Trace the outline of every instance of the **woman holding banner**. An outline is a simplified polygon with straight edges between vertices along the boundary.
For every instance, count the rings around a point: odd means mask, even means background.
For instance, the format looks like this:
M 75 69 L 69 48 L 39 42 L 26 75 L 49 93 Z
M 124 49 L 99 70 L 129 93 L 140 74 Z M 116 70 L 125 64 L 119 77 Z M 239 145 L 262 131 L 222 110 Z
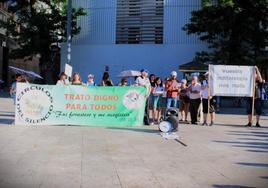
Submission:
M 74 73 L 72 77 L 72 85 L 83 85 L 83 83 L 79 73 Z
M 60 72 L 62 73 L 59 75 L 59 79 L 56 84 L 57 85 L 68 85 L 69 83 L 69 79 L 68 81 L 67 76 L 64 72 Z
M 247 123 L 246 127 L 251 127 L 252 125 L 253 120 L 253 116 L 252 109 L 253 111 L 255 108 L 256 114 L 256 127 L 261 127 L 259 123 L 260 117 L 262 113 L 262 101 L 261 96 L 263 85 L 263 81 L 260 73 L 257 67 L 255 67 L 255 97 L 252 97 L 255 99 L 254 102 L 254 109 L 253 110 L 252 104 L 253 103 L 252 98 L 249 98 L 247 100 L 247 107 L 248 121 L 248 125 Z
M 114 86 L 113 82 L 110 78 L 110 76 L 108 72 L 104 72 L 103 75 L 101 83 L 101 86 Z

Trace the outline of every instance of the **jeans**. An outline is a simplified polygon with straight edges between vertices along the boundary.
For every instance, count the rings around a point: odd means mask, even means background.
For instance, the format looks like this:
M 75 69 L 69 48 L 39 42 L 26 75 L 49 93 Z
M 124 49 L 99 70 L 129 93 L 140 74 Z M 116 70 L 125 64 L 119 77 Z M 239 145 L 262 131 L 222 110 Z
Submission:
M 167 98 L 167 108 L 170 108 L 171 106 L 172 100 L 173 102 L 173 107 L 176 108 L 177 108 L 177 98 Z

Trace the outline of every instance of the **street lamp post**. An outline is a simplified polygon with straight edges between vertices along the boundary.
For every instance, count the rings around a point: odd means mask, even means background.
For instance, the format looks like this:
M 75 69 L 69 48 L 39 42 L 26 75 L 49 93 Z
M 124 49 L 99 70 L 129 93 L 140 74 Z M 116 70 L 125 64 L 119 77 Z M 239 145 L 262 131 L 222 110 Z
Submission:
M 71 32 L 72 28 L 71 30 L 72 26 L 72 0 L 68 0 L 68 7 L 67 22 L 67 63 L 70 64 L 71 64 L 71 47 L 72 37 Z

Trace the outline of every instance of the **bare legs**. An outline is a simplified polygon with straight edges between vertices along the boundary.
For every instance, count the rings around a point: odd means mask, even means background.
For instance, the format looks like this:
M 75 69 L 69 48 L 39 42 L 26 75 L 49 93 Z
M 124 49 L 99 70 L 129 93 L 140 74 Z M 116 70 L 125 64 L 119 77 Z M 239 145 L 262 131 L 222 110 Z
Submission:
M 154 108 L 153 111 L 153 118 L 155 122 L 160 123 L 161 114 L 162 110 L 161 108 Z

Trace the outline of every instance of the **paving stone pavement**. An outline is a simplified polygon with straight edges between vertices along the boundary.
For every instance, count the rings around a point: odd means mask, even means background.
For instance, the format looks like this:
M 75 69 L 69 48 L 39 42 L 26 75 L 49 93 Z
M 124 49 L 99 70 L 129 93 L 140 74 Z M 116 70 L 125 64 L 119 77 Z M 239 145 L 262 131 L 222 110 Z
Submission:
M 66 126 L 20 126 L 12 125 L 14 118 L 14 107 L 10 98 L 0 98 L 0 188 L 125 188 L 203 188 L 207 187 L 218 188 L 229 188 L 268 187 L 268 116 L 263 117 L 261 123 L 263 128 L 247 128 L 243 127 L 247 120 L 245 115 L 239 115 L 243 109 L 222 110 L 225 114 L 217 115 L 216 126 L 212 127 L 195 126 L 182 124 L 179 129 L 180 140 L 188 146 L 184 146 L 175 140 L 165 140 L 160 136 L 156 126 L 147 126 L 127 128 L 92 127 Z

